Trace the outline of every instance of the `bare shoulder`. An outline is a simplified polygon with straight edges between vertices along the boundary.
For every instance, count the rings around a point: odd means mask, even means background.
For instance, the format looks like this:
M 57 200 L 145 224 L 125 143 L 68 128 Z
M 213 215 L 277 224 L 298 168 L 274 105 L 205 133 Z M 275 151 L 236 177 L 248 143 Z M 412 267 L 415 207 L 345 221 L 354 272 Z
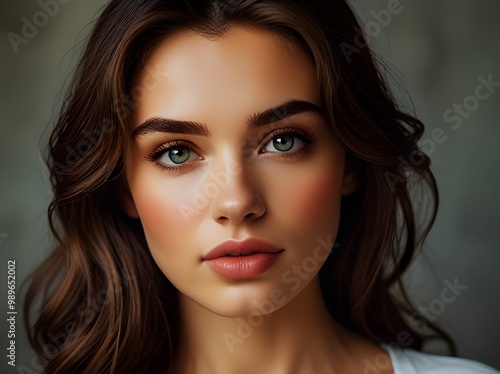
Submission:
M 396 349 L 387 345 L 382 345 L 383 348 L 387 350 L 391 359 L 394 370 L 394 374 L 415 374 L 419 373 L 445 374 L 449 373 L 458 374 L 500 374 L 500 371 L 484 364 L 473 360 L 461 358 L 436 355 L 417 351 L 410 349 Z

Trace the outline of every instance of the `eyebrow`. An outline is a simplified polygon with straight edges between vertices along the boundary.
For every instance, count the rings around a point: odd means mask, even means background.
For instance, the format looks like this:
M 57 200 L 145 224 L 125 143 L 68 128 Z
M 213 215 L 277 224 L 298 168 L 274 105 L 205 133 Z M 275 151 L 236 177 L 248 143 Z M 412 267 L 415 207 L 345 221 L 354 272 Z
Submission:
M 254 114 L 246 117 L 247 129 L 253 130 L 286 118 L 290 116 L 305 113 L 309 113 L 325 119 L 324 111 L 317 105 L 308 101 L 294 99 L 279 105 Z M 154 116 L 148 119 L 135 128 L 131 135 L 133 139 L 145 134 L 161 132 L 162 133 L 172 133 L 198 135 L 209 137 L 212 135 L 205 124 L 193 121 L 177 120 Z

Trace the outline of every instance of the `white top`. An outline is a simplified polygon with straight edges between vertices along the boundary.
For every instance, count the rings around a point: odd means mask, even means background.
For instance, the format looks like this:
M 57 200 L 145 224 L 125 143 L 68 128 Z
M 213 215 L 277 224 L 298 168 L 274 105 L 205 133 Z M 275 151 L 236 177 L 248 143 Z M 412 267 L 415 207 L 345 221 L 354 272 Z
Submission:
M 425 353 L 410 349 L 397 349 L 385 344 L 380 344 L 384 349 L 388 351 L 392 364 L 394 370 L 394 374 L 500 374 L 500 372 L 484 364 L 472 360 L 461 358 L 442 356 Z M 378 366 L 374 366 L 364 371 L 367 373 L 379 373 L 384 370 L 376 371 Z

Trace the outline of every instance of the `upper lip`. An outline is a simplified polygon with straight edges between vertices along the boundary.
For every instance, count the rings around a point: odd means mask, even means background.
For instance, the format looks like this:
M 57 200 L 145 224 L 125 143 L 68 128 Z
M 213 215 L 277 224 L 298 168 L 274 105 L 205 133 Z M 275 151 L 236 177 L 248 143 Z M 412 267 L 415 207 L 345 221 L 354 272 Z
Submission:
M 216 246 L 206 254 L 203 258 L 203 260 L 209 260 L 230 255 L 249 255 L 255 253 L 276 253 L 283 250 L 265 241 L 257 239 L 250 238 L 242 241 L 230 240 L 224 242 Z

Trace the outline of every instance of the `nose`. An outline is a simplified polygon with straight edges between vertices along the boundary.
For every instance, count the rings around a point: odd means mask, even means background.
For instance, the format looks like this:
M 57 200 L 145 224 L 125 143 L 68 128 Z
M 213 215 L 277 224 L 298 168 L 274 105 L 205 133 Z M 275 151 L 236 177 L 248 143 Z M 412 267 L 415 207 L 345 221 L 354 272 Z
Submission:
M 215 221 L 222 224 L 227 223 L 238 224 L 255 221 L 264 215 L 266 211 L 266 206 L 261 194 L 258 189 L 256 180 L 249 175 L 248 171 L 239 166 L 235 172 L 233 167 L 230 173 L 227 168 L 224 172 L 218 171 L 219 176 L 219 180 L 224 180 L 218 194 L 212 199 L 210 209 L 210 214 Z M 224 173 L 226 178 L 220 178 Z

